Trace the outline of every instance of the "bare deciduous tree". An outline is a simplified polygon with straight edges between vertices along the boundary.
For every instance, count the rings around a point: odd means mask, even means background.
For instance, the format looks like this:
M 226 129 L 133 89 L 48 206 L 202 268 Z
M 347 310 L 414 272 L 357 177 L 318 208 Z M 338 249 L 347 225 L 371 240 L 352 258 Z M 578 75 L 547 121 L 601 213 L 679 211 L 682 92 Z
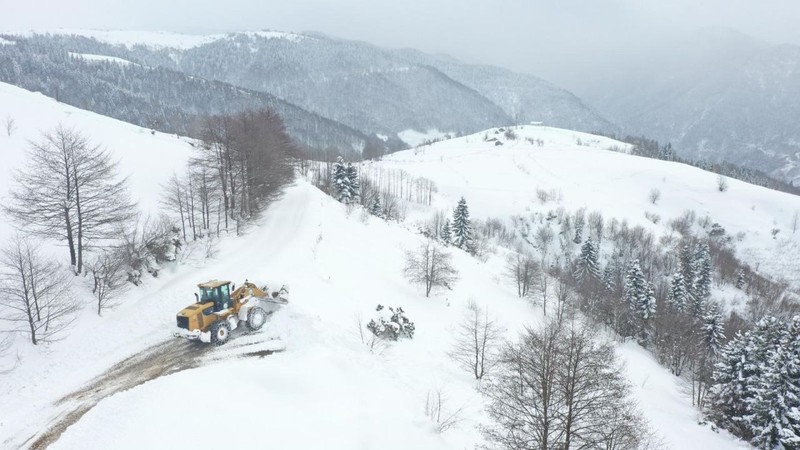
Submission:
M 473 302 L 470 302 L 462 320 L 458 326 L 455 345 L 449 354 L 458 364 L 471 373 L 479 380 L 492 371 L 499 359 L 499 352 L 503 339 L 503 328 L 493 319 L 489 317 L 488 311 L 483 310 Z
M 527 329 L 519 343 L 508 346 L 504 352 L 500 370 L 480 387 L 490 402 L 487 410 L 494 423 L 482 429 L 486 438 L 501 448 L 510 450 L 537 449 L 572 449 L 595 448 L 618 449 L 639 449 L 648 442 L 646 427 L 629 398 L 628 388 L 610 345 L 596 343 L 588 328 L 568 326 L 552 322 L 539 330 Z
M 41 142 L 33 143 L 28 155 L 28 167 L 15 174 L 16 187 L 10 192 L 11 204 L 4 209 L 17 224 L 34 234 L 67 242 L 71 262 L 76 274 L 83 272 L 83 253 L 94 242 L 113 238 L 118 224 L 131 218 L 134 210 L 126 188 L 126 179 L 118 177 L 116 163 L 112 160 L 109 152 L 91 144 L 86 137 L 77 131 L 59 126 L 52 131 L 44 134 Z
M 535 235 L 535 245 L 539 248 L 541 255 L 541 268 L 540 272 L 541 276 L 541 287 L 542 301 L 544 313 L 546 316 L 548 299 L 548 275 L 547 271 L 548 263 L 548 256 L 550 251 L 550 247 L 555 239 L 555 234 L 548 224 L 545 224 L 538 228 Z
M 648 195 L 648 200 L 655 206 L 660 199 L 661 197 L 661 192 L 658 188 L 654 188 L 652 189 L 651 189 Z
M 16 129 L 16 122 L 14 118 L 10 115 L 7 115 L 4 122 L 4 128 L 6 132 L 8 137 L 12 136 Z
M 444 287 L 450 289 L 452 284 L 458 279 L 458 272 L 452 265 L 452 256 L 443 250 L 431 239 L 427 239 L 417 250 L 406 252 L 406 264 L 404 270 L 404 274 L 410 281 L 424 284 L 427 298 L 434 287 Z
M 97 302 L 97 314 L 102 315 L 103 310 L 114 307 L 119 295 L 127 288 L 126 275 L 124 268 L 124 260 L 120 251 L 105 251 L 96 257 L 89 267 L 93 278 L 93 293 Z
M 185 242 L 187 241 L 187 220 L 191 224 L 188 205 L 186 199 L 186 186 L 185 181 L 180 178 L 177 174 L 173 173 L 172 177 L 164 187 L 164 192 L 161 200 L 161 204 L 170 211 L 177 211 L 181 224 L 182 237 Z M 193 233 L 193 239 L 196 239 L 196 233 Z
M 155 220 L 149 217 L 143 219 L 137 216 L 136 220 L 117 231 L 121 241 L 119 247 L 119 257 L 123 265 L 127 269 L 128 281 L 136 285 L 140 285 L 143 270 L 157 277 L 160 262 L 174 261 L 179 239 L 176 243 L 176 232 L 168 218 L 162 216 Z
M 449 410 L 447 406 L 447 400 L 445 395 L 441 389 L 434 391 L 429 391 L 426 397 L 425 408 L 425 413 L 434 425 L 437 432 L 442 433 L 458 425 L 462 420 L 462 416 L 463 408 L 459 408 L 454 410 Z
M 530 256 L 526 254 L 522 254 L 521 248 L 517 253 L 510 255 L 507 261 L 506 269 L 508 278 L 513 282 L 517 289 L 518 296 L 521 298 L 533 295 L 533 291 L 537 286 L 541 275 L 539 263 Z
M 727 191 L 728 187 L 728 182 L 727 177 L 723 176 L 724 175 L 719 175 L 717 178 L 717 185 L 719 192 L 723 192 Z
M 56 340 L 59 334 L 71 324 L 77 307 L 70 290 L 68 274 L 54 262 L 44 257 L 35 243 L 29 238 L 18 235 L 0 252 L 0 319 L 11 324 L 10 331 L 27 334 L 33 344 Z
M 229 218 L 238 219 L 252 217 L 269 201 L 279 194 L 281 188 L 293 180 L 294 174 L 292 159 L 300 153 L 291 141 L 279 116 L 271 110 L 259 110 L 239 113 L 233 116 L 217 116 L 206 119 L 201 127 L 204 145 L 200 147 L 200 153 L 193 165 L 204 168 L 208 177 L 213 177 L 214 191 L 220 193 L 223 225 L 227 228 Z
M 359 313 L 355 318 L 355 323 L 357 327 L 359 338 L 362 344 L 364 344 L 369 350 L 372 353 L 380 355 L 387 347 L 387 341 L 366 329 L 365 325 L 364 325 L 362 316 Z

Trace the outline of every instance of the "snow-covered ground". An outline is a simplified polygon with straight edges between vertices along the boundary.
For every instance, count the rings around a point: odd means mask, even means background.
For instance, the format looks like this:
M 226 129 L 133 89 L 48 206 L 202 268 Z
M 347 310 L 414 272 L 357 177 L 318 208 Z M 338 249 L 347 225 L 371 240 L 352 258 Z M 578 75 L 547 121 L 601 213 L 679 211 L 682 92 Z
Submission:
M 45 346 L 19 345 L 0 362 L 16 364 L 15 370 L 0 375 L 0 448 L 16 448 L 41 432 L 69 406 L 52 404 L 64 395 L 82 388 L 95 376 L 135 353 L 171 338 L 176 311 L 192 301 L 196 283 L 214 278 L 288 283 L 292 302 L 272 317 L 263 331 L 210 350 L 207 364 L 155 379 L 104 399 L 65 430 L 51 448 L 203 448 L 267 446 L 277 448 L 405 449 L 412 448 L 465 449 L 482 441 L 476 426 L 486 420 L 475 381 L 445 355 L 452 345 L 453 330 L 471 300 L 484 307 L 504 325 L 511 338 L 525 325 L 542 323 L 542 310 L 520 299 L 502 275 L 505 260 L 498 254 L 484 263 L 458 250 L 452 253 L 461 278 L 451 291 L 440 291 L 426 299 L 420 286 L 409 285 L 401 274 L 405 251 L 423 241 L 410 225 L 389 223 L 346 208 L 301 179 L 267 210 L 262 221 L 243 237 L 222 240 L 213 258 L 170 267 L 126 295 L 120 306 L 99 318 L 87 310 L 62 341 Z M 566 143 L 574 135 L 601 148 L 615 144 L 612 140 L 539 127 L 545 147 L 510 143 L 499 148 L 475 135 L 396 155 L 382 163 L 436 180 L 440 190 L 436 207 L 448 207 L 464 194 L 476 216 L 516 214 L 535 200 L 535 186 L 561 189 L 566 207 L 588 204 L 610 216 L 619 213 L 639 217 L 651 184 L 663 183 L 663 206 L 680 213 L 692 197 L 706 204 L 716 194 L 729 209 L 742 202 L 777 214 L 781 195 L 732 182 L 728 193 L 718 193 L 711 175 L 688 172 L 680 185 L 682 174 L 648 160 Z M 36 94 L 0 84 L 0 119 L 8 113 L 17 118 L 20 126 L 11 139 L 0 137 L 0 148 L 9 162 L 3 171 L 21 163 L 27 140 L 60 121 L 82 127 L 94 142 L 103 143 L 117 156 L 143 209 L 157 209 L 158 182 L 182 167 L 189 150 L 187 142 L 62 105 Z M 732 449 L 747 446 L 697 423 L 697 415 L 682 385 L 638 346 L 626 344 L 618 349 L 645 416 L 670 448 Z M 403 307 L 416 325 L 415 337 L 373 352 L 362 342 L 357 321 L 368 322 L 377 304 Z M 438 435 L 423 412 L 427 393 L 443 389 L 448 399 L 447 408 L 463 408 L 463 421 L 453 430 Z M 274 339 L 286 350 L 262 358 L 237 354 L 236 342 L 259 338 Z M 230 432 L 210 431 L 195 439 L 196 430 L 206 430 L 220 416 L 228 418 Z M 602 199 L 621 190 L 630 199 L 627 207 L 620 199 Z M 9 185 L 4 172 L 0 186 L 4 193 Z
M 411 147 L 416 147 L 427 141 L 430 141 L 436 139 L 441 139 L 448 135 L 455 135 L 455 133 L 450 133 L 433 129 L 428 130 L 424 132 L 411 129 L 407 129 L 396 134 L 400 139 Z
M 574 131 L 542 126 L 514 127 L 517 139 L 509 139 L 496 129 L 392 154 L 377 164 L 383 167 L 401 169 L 412 175 L 433 180 L 439 189 L 437 208 L 451 210 L 461 196 L 466 197 L 473 217 L 502 219 L 535 211 L 544 212 L 562 207 L 569 211 L 586 208 L 587 212 L 600 211 L 605 218 L 627 219 L 629 224 L 645 226 L 659 235 L 669 233 L 668 222 L 679 217 L 687 210 L 696 211 L 698 220 L 706 216 L 722 225 L 730 236 L 744 235 L 736 245 L 740 256 L 752 266 L 773 276 L 783 278 L 800 288 L 800 260 L 795 257 L 800 236 L 792 233 L 793 216 L 800 210 L 800 197 L 729 179 L 727 192 L 719 192 L 717 185 L 717 175 L 688 165 L 628 155 L 629 145 L 607 138 Z M 553 193 L 557 199 L 544 204 L 537 198 L 537 189 Z M 654 188 L 661 192 L 657 204 L 650 203 L 649 194 Z M 645 216 L 645 212 L 661 216 L 657 225 Z M 776 237 L 772 236 L 773 229 L 780 229 Z

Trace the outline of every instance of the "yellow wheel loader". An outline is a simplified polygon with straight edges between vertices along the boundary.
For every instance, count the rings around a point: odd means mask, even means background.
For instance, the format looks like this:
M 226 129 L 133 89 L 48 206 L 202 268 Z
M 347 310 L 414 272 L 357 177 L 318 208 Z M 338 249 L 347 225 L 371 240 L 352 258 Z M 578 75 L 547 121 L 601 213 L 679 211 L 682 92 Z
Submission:
M 174 335 L 217 345 L 223 345 L 230 339 L 231 331 L 237 328 L 243 322 L 250 331 L 260 330 L 269 316 L 281 306 L 287 304 L 288 287 L 284 286 L 270 296 L 267 286 L 260 287 L 247 281 L 237 289 L 230 281 L 213 280 L 198 285 L 200 293 L 195 295 L 196 303 L 181 310 L 177 315 L 177 324 L 178 330 Z

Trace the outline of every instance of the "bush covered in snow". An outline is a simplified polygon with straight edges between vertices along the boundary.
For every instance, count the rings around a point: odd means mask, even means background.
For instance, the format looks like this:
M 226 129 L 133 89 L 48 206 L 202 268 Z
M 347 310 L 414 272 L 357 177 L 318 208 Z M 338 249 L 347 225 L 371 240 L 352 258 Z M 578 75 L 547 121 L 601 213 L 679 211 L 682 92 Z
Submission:
M 407 317 L 402 307 L 393 308 L 384 306 L 379 304 L 375 310 L 379 313 L 378 317 L 371 319 L 366 328 L 378 337 L 393 340 L 397 340 L 401 337 L 413 338 L 415 327 L 414 323 Z

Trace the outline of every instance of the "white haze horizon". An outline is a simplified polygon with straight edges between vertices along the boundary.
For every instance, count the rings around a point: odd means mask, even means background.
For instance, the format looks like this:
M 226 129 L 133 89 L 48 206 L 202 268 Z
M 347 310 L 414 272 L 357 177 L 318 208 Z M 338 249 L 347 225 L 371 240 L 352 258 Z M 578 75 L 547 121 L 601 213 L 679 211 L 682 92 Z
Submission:
M 191 34 L 208 34 L 269 29 L 302 33 L 314 32 L 337 38 L 362 41 L 386 48 L 412 48 L 429 53 L 449 55 L 468 63 L 495 65 L 538 76 L 569 89 L 579 89 L 583 79 L 595 71 L 608 69 L 632 58 L 689 38 L 704 29 L 730 29 L 767 43 L 800 45 L 800 29 L 794 22 L 800 15 L 800 3 L 793 0 L 707 0 L 703 2 L 688 0 L 661 1 L 657 0 L 566 0 L 555 3 L 544 0 L 501 0 L 491 3 L 480 0 L 410 0 L 402 2 L 379 0 L 297 0 L 292 2 L 239 0 L 225 1 L 189 0 L 121 0 L 110 4 L 99 0 L 35 0 L 7 6 L 0 18 L 0 30 L 17 32 L 74 29 L 157 31 Z

